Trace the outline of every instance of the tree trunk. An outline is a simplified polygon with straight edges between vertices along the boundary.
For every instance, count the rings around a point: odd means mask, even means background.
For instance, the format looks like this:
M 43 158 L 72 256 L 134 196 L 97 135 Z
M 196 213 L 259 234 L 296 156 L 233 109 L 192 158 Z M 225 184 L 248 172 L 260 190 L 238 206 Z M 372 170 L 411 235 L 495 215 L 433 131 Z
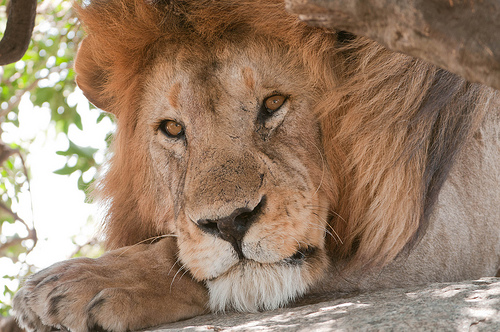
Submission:
M 480 82 L 500 90 L 500 0 L 321 0 L 286 0 L 288 10 L 299 15 L 301 19 L 312 25 L 347 31 L 373 39 L 391 50 L 404 53 L 425 60 L 449 71 L 462 76 L 472 82 Z

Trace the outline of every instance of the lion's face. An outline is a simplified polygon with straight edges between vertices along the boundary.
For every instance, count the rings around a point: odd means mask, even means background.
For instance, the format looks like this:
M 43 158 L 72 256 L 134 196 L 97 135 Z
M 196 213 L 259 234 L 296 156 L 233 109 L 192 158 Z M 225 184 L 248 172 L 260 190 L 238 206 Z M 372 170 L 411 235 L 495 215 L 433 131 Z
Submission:
M 158 203 L 172 209 L 175 218 L 170 230 L 178 236 L 179 259 L 196 279 L 205 281 L 210 289 L 213 309 L 223 310 L 227 307 L 250 310 L 274 308 L 303 293 L 321 274 L 327 264 L 324 249 L 325 226 L 327 221 L 327 204 L 321 186 L 326 170 L 322 154 L 319 123 L 313 111 L 314 95 L 306 69 L 285 49 L 255 42 L 238 51 L 230 49 L 206 50 L 190 57 L 189 51 L 165 51 L 170 55 L 158 61 L 146 86 L 146 94 L 141 109 L 138 132 L 143 132 L 142 140 L 152 159 Z

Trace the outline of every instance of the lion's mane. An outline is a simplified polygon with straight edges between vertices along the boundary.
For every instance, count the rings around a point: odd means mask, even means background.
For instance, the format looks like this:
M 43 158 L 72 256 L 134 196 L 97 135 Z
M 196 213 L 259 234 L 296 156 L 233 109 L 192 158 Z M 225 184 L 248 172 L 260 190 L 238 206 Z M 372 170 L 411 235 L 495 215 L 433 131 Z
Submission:
M 195 40 L 214 45 L 234 42 L 243 34 L 258 33 L 280 41 L 302 56 L 310 71 L 314 73 L 319 89 L 316 111 L 322 126 L 323 146 L 327 164 L 333 175 L 322 182 L 330 200 L 331 215 L 330 226 L 339 236 L 329 238 L 327 244 L 332 258 L 350 257 L 354 265 L 382 264 L 391 260 L 407 246 L 411 246 L 425 231 L 428 217 L 440 188 L 457 153 L 482 119 L 481 106 L 487 102 L 490 91 L 414 58 L 388 51 L 374 42 L 342 32 L 335 32 L 308 26 L 292 15 L 283 16 L 284 4 L 275 0 L 239 1 L 220 0 L 178 1 L 99 0 L 86 7 L 77 7 L 78 15 L 87 31 L 85 54 L 77 64 L 76 71 L 93 71 L 93 76 L 85 75 L 77 78 L 80 86 L 99 85 L 103 93 L 88 97 L 98 106 L 116 115 L 119 124 L 114 143 L 114 154 L 103 181 L 96 188 L 108 210 L 104 228 L 109 248 L 125 246 L 168 232 L 168 221 L 173 214 L 166 206 L 158 206 L 151 177 L 153 164 L 136 139 L 142 133 L 135 130 L 143 80 L 149 73 L 151 64 L 164 47 L 188 47 L 191 54 L 196 54 L 196 47 L 188 43 Z

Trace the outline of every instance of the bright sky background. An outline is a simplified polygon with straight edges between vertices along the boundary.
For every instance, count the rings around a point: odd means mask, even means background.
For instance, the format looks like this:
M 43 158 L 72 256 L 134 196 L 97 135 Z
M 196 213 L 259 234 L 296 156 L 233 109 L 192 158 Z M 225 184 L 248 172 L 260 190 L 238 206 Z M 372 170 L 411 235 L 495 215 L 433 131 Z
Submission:
M 21 218 L 30 224 L 34 221 L 38 237 L 37 247 L 25 258 L 27 262 L 39 268 L 44 268 L 58 261 L 69 258 L 76 248 L 70 238 L 76 236 L 75 240 L 80 245 L 84 244 L 96 233 L 98 216 L 96 206 L 84 203 L 85 195 L 77 188 L 78 173 L 67 176 L 57 175 L 52 172 L 65 166 L 66 157 L 57 155 L 55 151 L 67 149 L 69 143 L 63 134 L 57 135 L 54 126 L 50 124 L 50 109 L 46 107 L 34 107 L 27 92 L 23 97 L 19 106 L 19 128 L 5 123 L 1 126 L 4 132 L 1 138 L 5 143 L 34 141 L 29 145 L 28 165 L 31 169 L 31 200 L 28 192 L 20 197 L 20 206 L 15 208 Z M 101 149 L 96 159 L 104 159 L 102 151 L 106 148 L 105 136 L 114 127 L 109 118 L 104 118 L 98 125 L 96 121 L 100 112 L 95 109 L 90 110 L 89 105 L 82 92 L 78 90 L 69 96 L 68 104 L 77 104 L 77 110 L 82 118 L 83 132 L 74 125 L 70 126 L 69 137 L 76 145 L 89 146 Z M 0 274 L 15 275 L 19 269 L 20 264 L 13 264 L 9 258 L 0 258 Z M 11 225 L 4 223 L 0 233 L 3 236 L 13 235 L 17 231 L 26 236 L 24 228 L 20 223 Z M 16 289 L 17 280 L 8 284 L 10 289 Z M 90 170 L 88 176 L 94 175 Z M 48 128 L 47 135 L 43 132 Z M 4 286 L 0 284 L 0 290 Z
M 57 151 L 65 151 L 69 144 L 64 134 L 57 134 L 53 124 L 49 124 L 51 110 L 47 107 L 34 107 L 30 100 L 30 94 L 26 93 L 22 98 L 19 108 L 19 129 L 10 123 L 1 123 L 1 140 L 6 143 L 19 143 L 29 151 L 26 162 L 31 171 L 31 198 L 29 192 L 22 193 L 19 198 L 20 204 L 12 207 L 30 226 L 34 221 L 38 237 L 37 247 L 26 257 L 23 253 L 19 258 L 40 269 L 67 258 L 77 249 L 71 238 L 81 246 L 94 236 L 99 218 L 95 206 L 84 203 L 85 195 L 78 189 L 77 182 L 79 175 L 63 176 L 52 173 L 65 165 L 66 157 L 57 155 Z M 84 147 L 88 146 L 101 149 L 95 159 L 103 159 L 106 146 L 105 137 L 114 126 L 109 119 L 105 117 L 99 124 L 95 123 L 100 113 L 95 109 L 89 110 L 89 104 L 79 89 L 68 97 L 68 104 L 77 105 L 77 110 L 82 119 L 83 132 L 74 125 L 70 125 L 69 138 L 76 144 Z M 21 270 L 21 263 L 14 263 L 6 257 L 0 257 L 0 276 L 7 275 L 14 276 Z M 22 237 L 27 235 L 24 226 L 17 222 L 13 224 L 4 223 L 0 230 L 0 237 L 12 236 L 18 232 Z M 60 80 L 59 75 L 67 74 L 64 70 L 59 73 L 46 74 L 47 78 L 39 81 L 39 86 L 51 87 Z M 60 5 L 67 9 L 73 2 L 57 0 L 45 0 L 39 6 L 39 10 L 43 11 L 43 7 L 54 7 Z M 14 290 L 18 287 L 18 280 L 10 281 L 0 278 L 0 301 L 8 300 L 3 296 L 3 289 L 5 285 Z M 46 33 L 53 28 L 49 22 L 40 21 L 36 28 L 40 33 Z M 15 65 L 19 71 L 25 66 L 24 61 L 18 61 Z M 89 170 L 84 176 L 91 178 L 96 170 Z M 1 26 L 0 31 L 4 31 L 5 26 Z M 4 74 L 0 65 L 0 75 Z M 56 28 L 54 34 L 59 34 Z

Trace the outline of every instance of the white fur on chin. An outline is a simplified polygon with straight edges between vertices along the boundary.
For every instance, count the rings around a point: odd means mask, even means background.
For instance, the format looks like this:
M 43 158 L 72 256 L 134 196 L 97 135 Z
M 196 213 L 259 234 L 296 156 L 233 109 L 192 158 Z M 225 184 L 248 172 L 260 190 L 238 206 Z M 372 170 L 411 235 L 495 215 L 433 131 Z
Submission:
M 245 312 L 256 312 L 260 310 L 272 310 L 283 306 L 305 293 L 308 289 L 310 284 L 304 277 L 303 273 L 309 274 L 302 270 L 300 264 L 287 264 L 283 263 L 271 264 L 264 264 L 249 260 L 246 260 L 234 266 L 228 271 L 215 279 L 210 280 L 206 282 L 209 289 L 211 310 L 215 312 L 222 312 L 226 310 L 233 310 Z

